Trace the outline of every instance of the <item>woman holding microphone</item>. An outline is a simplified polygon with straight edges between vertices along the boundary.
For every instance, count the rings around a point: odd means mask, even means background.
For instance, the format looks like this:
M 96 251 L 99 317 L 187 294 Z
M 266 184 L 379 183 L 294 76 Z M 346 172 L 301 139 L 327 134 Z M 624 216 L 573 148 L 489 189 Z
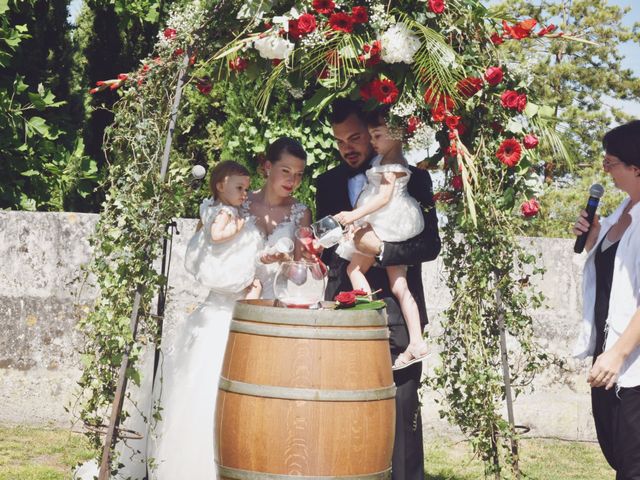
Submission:
M 593 356 L 594 361 L 587 380 L 591 387 L 592 408 L 598 440 L 607 461 L 617 471 L 616 480 L 640 480 L 640 204 L 640 120 L 636 120 L 610 130 L 603 138 L 604 155 L 603 168 L 611 177 L 615 186 L 628 195 L 611 216 L 601 219 L 595 216 L 591 226 L 584 210 L 572 229 L 576 235 L 588 235 L 585 246 L 588 252 L 583 275 L 583 321 L 575 353 L 578 358 Z

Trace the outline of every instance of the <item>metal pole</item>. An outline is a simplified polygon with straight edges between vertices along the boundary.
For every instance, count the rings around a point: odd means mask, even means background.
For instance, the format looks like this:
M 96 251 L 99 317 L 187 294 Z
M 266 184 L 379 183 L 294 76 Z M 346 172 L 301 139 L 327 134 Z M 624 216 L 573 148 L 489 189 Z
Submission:
M 111 412 L 109 425 L 104 444 L 99 476 L 99 480 L 109 480 L 110 476 L 112 450 L 118 440 L 118 429 L 127 383 L 126 372 L 129 366 L 131 344 L 125 350 L 119 372 L 118 381 Z M 160 182 L 164 181 L 168 167 L 172 141 L 172 136 L 175 129 L 182 93 L 185 82 L 185 76 L 189 61 L 189 54 L 185 54 L 181 68 L 179 72 L 174 99 L 170 115 L 168 130 L 163 155 L 160 176 Z M 134 342 L 136 338 L 138 322 L 138 315 L 144 287 L 138 286 L 136 290 L 131 316 L 131 329 Z
M 498 323 L 500 334 L 500 344 L 503 378 L 504 385 L 508 419 L 512 434 L 510 440 L 513 459 L 512 464 L 516 478 L 520 478 L 520 474 L 518 458 L 518 444 L 515 435 L 515 425 L 512 394 L 511 387 L 510 372 L 508 360 L 508 353 L 506 341 L 506 330 L 500 290 L 496 287 L 496 303 L 498 310 Z

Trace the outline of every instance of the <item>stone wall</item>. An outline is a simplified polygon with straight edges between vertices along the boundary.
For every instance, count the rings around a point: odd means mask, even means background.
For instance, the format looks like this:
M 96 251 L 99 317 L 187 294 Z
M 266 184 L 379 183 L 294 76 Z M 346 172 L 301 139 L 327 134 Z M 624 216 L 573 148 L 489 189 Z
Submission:
M 0 352 L 0 424 L 56 425 L 69 426 L 72 421 L 73 403 L 76 381 L 80 373 L 77 351 L 83 336 L 74 328 L 78 318 L 88 310 L 96 293 L 82 272 L 81 265 L 89 260 L 91 251 L 88 240 L 97 220 L 96 214 L 4 212 L 0 213 Z M 537 336 L 548 351 L 568 360 L 564 369 L 551 369 L 536 379 L 534 392 L 518 398 L 515 405 L 516 423 L 531 427 L 531 435 L 587 440 L 594 439 L 586 377 L 587 363 L 569 359 L 574 333 L 579 322 L 581 267 L 584 258 L 572 254 L 572 240 L 546 239 L 524 239 L 526 246 L 541 255 L 548 272 L 541 278 L 535 278 L 547 298 L 547 307 L 535 313 Z M 179 234 L 174 241 L 166 324 L 167 335 L 173 335 L 177 319 L 184 318 L 206 295 L 206 291 L 195 283 L 182 267 L 185 245 L 195 228 L 195 220 L 179 220 Z M 440 334 L 438 315 L 447 307 L 448 297 L 442 263 L 438 261 L 425 264 L 424 281 L 431 321 L 428 330 L 432 338 Z M 454 436 L 457 431 L 439 418 L 435 402 L 436 392 L 425 392 L 423 399 L 423 417 L 426 434 L 446 432 Z M 435 355 L 426 363 L 427 374 L 439 357 Z

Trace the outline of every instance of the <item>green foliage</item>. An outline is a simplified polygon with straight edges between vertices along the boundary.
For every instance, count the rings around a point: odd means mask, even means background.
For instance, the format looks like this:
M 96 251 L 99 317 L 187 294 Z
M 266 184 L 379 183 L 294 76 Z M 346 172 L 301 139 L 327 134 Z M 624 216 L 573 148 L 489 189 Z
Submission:
M 11 9 L 18 8 L 16 4 L 5 2 L 0 7 L 0 63 L 3 68 L 0 75 L 0 175 L 3 179 L 0 189 L 0 208 L 9 208 L 31 210 L 61 210 L 68 206 L 74 198 L 82 198 L 91 191 L 96 174 L 95 164 L 83 154 L 82 140 L 75 140 L 62 129 L 69 126 L 69 116 L 63 111 L 68 102 L 57 100 L 56 95 L 42 83 L 30 84 L 29 81 L 47 80 L 54 88 L 65 91 L 64 83 L 59 76 L 51 76 L 50 71 L 39 63 L 40 72 L 29 62 L 25 62 L 25 50 L 36 50 L 33 46 L 43 44 L 46 39 L 40 38 L 35 42 L 26 25 L 12 25 L 13 15 L 25 17 L 33 25 L 35 21 L 35 12 L 27 9 L 37 2 L 21 2 L 19 12 Z M 49 62 L 57 61 L 54 53 Z
M 624 42 L 640 45 L 640 24 L 629 27 L 623 24 L 624 17 L 632 8 L 612 5 L 606 0 L 545 0 L 534 2 L 516 0 L 502 3 L 502 9 L 509 14 L 534 18 L 544 25 L 554 23 L 567 35 L 576 36 L 585 41 L 530 42 L 526 44 L 511 42 L 505 45 L 510 60 L 518 64 L 531 64 L 530 87 L 545 104 L 554 105 L 563 122 L 562 129 L 577 163 L 598 164 L 601 158 L 601 139 L 612 123 L 622 123 L 632 118 L 618 107 L 611 104 L 611 99 L 624 100 L 636 100 L 640 95 L 640 79 L 633 71 L 622 66 L 623 57 L 619 49 Z M 547 177 L 551 179 L 557 160 L 549 149 L 542 151 L 542 157 L 548 166 Z

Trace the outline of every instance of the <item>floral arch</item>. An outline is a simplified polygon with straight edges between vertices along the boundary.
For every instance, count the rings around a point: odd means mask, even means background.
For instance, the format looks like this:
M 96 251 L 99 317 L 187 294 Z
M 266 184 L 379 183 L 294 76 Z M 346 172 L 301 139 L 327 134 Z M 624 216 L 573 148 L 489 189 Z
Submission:
M 530 275 L 542 272 L 533 256 L 528 254 L 517 239 L 519 223 L 540 209 L 535 198 L 540 161 L 537 148 L 563 149 L 554 129 L 553 108 L 536 103 L 528 88 L 531 74 L 523 65 L 507 64 L 501 51 L 503 42 L 567 41 L 568 36 L 556 32 L 554 25 L 539 26 L 534 19 L 510 20 L 484 6 L 480 0 L 430 0 L 426 1 L 332 0 L 222 2 L 194 2 L 173 12 L 165 29 L 160 33 L 154 56 L 143 60 L 138 70 L 97 84 L 92 93 L 108 88 L 121 90 L 121 98 L 115 108 L 116 120 L 106 133 L 106 150 L 110 163 L 108 193 L 93 242 L 96 254 L 90 268 L 102 293 L 94 309 L 79 325 L 88 335 L 84 359 L 82 420 L 89 425 L 103 425 L 113 397 L 122 355 L 130 349 L 132 363 L 126 374 L 134 383 L 140 379 L 135 367 L 141 344 L 158 334 L 152 311 L 153 294 L 168 281 L 154 269 L 151 260 L 158 256 L 166 224 L 184 212 L 192 197 L 188 187 L 191 158 L 174 154 L 165 177 L 158 174 L 166 148 L 166 132 L 173 129 L 172 121 L 186 110 L 179 102 L 183 79 L 206 96 L 216 82 L 237 82 L 248 76 L 260 85 L 255 115 L 268 112 L 275 92 L 289 92 L 308 121 L 317 122 L 334 97 L 360 98 L 368 109 L 387 104 L 391 122 L 401 128 L 410 147 L 430 151 L 419 167 L 443 170 L 446 184 L 436 194 L 439 209 L 445 212 L 448 220 L 442 228 L 446 274 L 452 300 L 442 319 L 441 364 L 426 384 L 440 392 L 442 415 L 461 428 L 485 463 L 487 472 L 501 477 L 505 465 L 517 473 L 516 430 L 501 415 L 505 396 L 511 395 L 505 386 L 502 366 L 501 331 L 510 336 L 509 386 L 520 392 L 549 360 L 534 342 L 532 312 L 543 300 L 527 281 Z M 140 296 L 140 333 L 134 336 L 129 325 L 135 292 Z

